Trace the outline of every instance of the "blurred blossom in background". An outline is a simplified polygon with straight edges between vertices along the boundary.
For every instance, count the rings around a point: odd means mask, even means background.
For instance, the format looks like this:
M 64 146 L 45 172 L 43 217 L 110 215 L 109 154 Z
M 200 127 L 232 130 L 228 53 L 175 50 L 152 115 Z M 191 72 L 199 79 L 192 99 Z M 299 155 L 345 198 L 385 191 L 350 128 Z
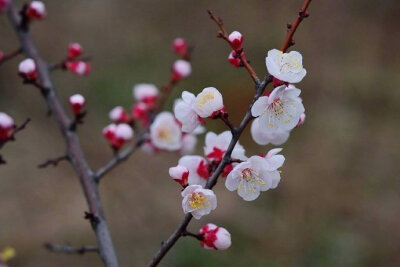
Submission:
M 260 195 L 256 201 L 249 203 L 224 188 L 224 181 L 220 181 L 214 190 L 218 197 L 218 209 L 200 221 L 194 221 L 189 228 L 196 233 L 207 221 L 224 226 L 232 235 L 232 245 L 227 251 L 206 251 L 193 239 L 182 239 L 165 258 L 161 266 L 306 266 L 400 266 L 400 166 L 400 123 L 400 60 L 397 50 L 400 45 L 399 26 L 400 2 L 394 0 L 380 1 L 314 1 L 310 8 L 311 15 L 301 26 L 295 36 L 296 45 L 291 49 L 301 52 L 308 74 L 300 86 L 308 118 L 303 126 L 293 132 L 288 142 L 283 145 L 286 160 L 279 188 Z M 224 42 L 215 38 L 216 28 L 205 11 L 210 8 L 223 18 L 228 32 L 238 30 L 243 34 L 247 57 L 260 77 L 265 73 L 265 57 L 268 50 L 280 47 L 286 33 L 286 24 L 294 19 L 303 0 L 276 1 L 249 0 L 245 1 L 126 1 L 46 1 L 47 16 L 43 22 L 32 24 L 32 34 L 43 56 L 51 63 L 62 59 L 69 44 L 78 41 L 91 57 L 91 74 L 86 77 L 78 77 L 67 72 L 54 72 L 53 79 L 65 106 L 72 94 L 79 93 L 85 97 L 88 114 L 79 132 L 82 145 L 92 166 L 99 167 L 113 155 L 102 135 L 102 128 L 109 123 L 108 113 L 115 105 L 128 109 L 132 104 L 132 86 L 138 83 L 153 83 L 160 86 L 169 78 L 171 64 L 176 58 L 172 50 L 172 41 L 178 36 L 194 45 L 191 76 L 178 85 L 165 108 L 172 109 L 173 101 L 184 89 L 197 94 L 205 87 L 214 86 L 224 95 L 224 103 L 233 123 L 239 123 L 253 96 L 253 84 L 245 70 L 231 67 L 227 60 L 230 50 Z M 71 256 L 50 253 L 41 247 L 44 242 L 69 242 L 73 245 L 96 244 L 89 225 L 83 218 L 86 205 L 79 183 L 70 165 L 63 162 L 56 168 L 37 169 L 36 165 L 64 153 L 64 144 L 53 119 L 47 117 L 44 103 L 36 88 L 22 85 L 17 70 L 21 56 L 0 67 L 0 110 L 8 113 L 18 125 L 30 116 L 33 122 L 17 136 L 18 141 L 2 148 L 9 164 L 0 166 L 0 245 L 14 247 L 18 255 L 9 262 L 10 266 L 98 266 L 102 263 L 97 255 Z M 177 164 L 179 154 L 163 153 L 150 157 L 142 152 L 138 152 L 104 179 L 100 187 L 107 217 L 118 255 L 122 266 L 144 266 L 183 217 L 178 183 L 171 182 L 167 169 Z M 17 38 L 3 14 L 0 18 L 0 48 L 4 51 L 11 51 L 18 47 Z M 247 148 L 248 155 L 267 152 L 272 146 L 261 147 L 252 142 L 248 128 L 239 142 Z M 226 129 L 222 122 L 210 122 L 206 123 L 209 130 L 219 133 Z M 204 138 L 200 136 L 197 153 L 202 153 Z

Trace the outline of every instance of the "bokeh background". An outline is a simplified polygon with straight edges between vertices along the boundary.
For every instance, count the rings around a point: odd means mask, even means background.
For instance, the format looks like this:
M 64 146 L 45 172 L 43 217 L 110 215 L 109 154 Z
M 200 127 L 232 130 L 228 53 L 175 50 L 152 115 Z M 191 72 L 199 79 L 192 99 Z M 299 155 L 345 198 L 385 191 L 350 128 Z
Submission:
M 293 131 L 290 140 L 282 146 L 286 159 L 279 188 L 263 193 L 255 202 L 245 202 L 234 193 L 227 191 L 221 181 L 215 188 L 219 201 L 217 210 L 189 226 L 195 232 L 205 223 L 212 222 L 231 230 L 233 245 L 228 251 L 205 251 L 192 238 L 181 239 L 164 260 L 162 266 L 400 266 L 400 146 L 399 142 L 400 100 L 399 20 L 400 2 L 396 0 L 374 1 L 357 0 L 343 1 L 313 1 L 310 10 L 311 16 L 299 28 L 294 49 L 302 52 L 308 75 L 300 84 L 308 118 L 304 126 Z M 32 25 L 32 33 L 43 56 L 50 62 L 56 62 L 64 57 L 69 42 L 81 42 L 87 55 L 92 56 L 93 72 L 89 77 L 81 78 L 65 72 L 55 72 L 53 78 L 63 103 L 67 106 L 68 95 L 81 92 L 87 99 L 88 116 L 79 131 L 83 148 L 91 165 L 96 169 L 111 157 L 111 152 L 101 134 L 102 129 L 108 122 L 108 111 L 117 104 L 129 108 L 132 104 L 132 87 L 135 83 L 149 82 L 161 85 L 168 79 L 170 65 L 176 57 L 171 50 L 171 41 L 176 37 L 185 37 L 194 47 L 192 76 L 177 86 L 166 107 L 170 109 L 174 98 L 183 90 L 198 92 L 207 86 L 214 86 L 222 91 L 227 109 L 236 124 L 241 120 L 253 93 L 252 82 L 244 69 L 234 69 L 226 62 L 229 51 L 226 43 L 215 38 L 216 28 L 205 12 L 209 8 L 224 18 L 228 31 L 239 30 L 244 34 L 246 53 L 260 77 L 266 72 L 264 60 L 268 50 L 280 47 L 285 35 L 285 25 L 294 19 L 303 0 L 269 1 L 256 0 L 236 1 L 207 0 L 199 1 L 136 0 L 132 1 L 70 1 L 45 1 L 48 12 L 47 20 Z M 17 249 L 17 257 L 10 262 L 10 266 L 102 266 L 97 255 L 72 256 L 49 253 L 41 245 L 48 240 L 57 243 L 69 242 L 73 245 L 95 244 L 94 235 L 83 215 L 87 208 L 79 183 L 70 165 L 64 162 L 55 168 L 37 169 L 36 165 L 52 157 L 62 155 L 66 147 L 53 120 L 47 117 L 44 103 L 36 88 L 22 85 L 16 73 L 21 56 L 0 67 L 0 110 L 9 113 L 19 124 L 28 116 L 33 119 L 27 129 L 17 135 L 17 142 L 7 144 L 1 151 L 9 163 L 0 167 L 0 248 L 9 245 Z M 182 218 L 180 189 L 168 176 L 168 167 L 175 165 L 180 155 L 168 152 L 151 157 L 139 151 L 104 179 L 100 188 L 109 224 L 122 266 L 144 266 Z M 0 49 L 10 51 L 18 47 L 17 38 L 3 14 L 0 18 Z M 240 142 L 246 147 L 248 155 L 265 152 L 272 147 L 256 146 L 247 130 Z M 220 122 L 208 123 L 208 129 L 218 133 L 226 129 Z M 198 153 L 202 153 L 203 136 L 198 144 Z

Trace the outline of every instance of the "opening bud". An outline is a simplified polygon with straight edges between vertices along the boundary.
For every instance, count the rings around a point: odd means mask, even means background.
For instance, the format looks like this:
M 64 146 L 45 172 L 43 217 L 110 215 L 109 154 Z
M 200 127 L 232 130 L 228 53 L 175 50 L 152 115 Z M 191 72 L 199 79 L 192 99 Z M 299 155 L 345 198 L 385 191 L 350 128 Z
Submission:
M 37 74 L 36 65 L 33 59 L 27 58 L 20 63 L 18 68 L 19 72 L 20 75 L 24 78 L 28 80 L 34 80 L 37 78 Z
M 238 51 L 242 49 L 243 37 L 241 33 L 237 31 L 233 31 L 229 36 L 228 39 L 232 47 L 235 51 Z
M 78 94 L 74 94 L 69 98 L 69 102 L 75 115 L 77 116 L 81 114 L 85 106 L 86 102 L 85 98 L 82 95 Z
M 26 16 L 30 19 L 35 19 L 40 20 L 46 17 L 47 13 L 46 14 L 46 9 L 44 3 L 40 1 L 32 1 L 29 5 L 26 11 Z

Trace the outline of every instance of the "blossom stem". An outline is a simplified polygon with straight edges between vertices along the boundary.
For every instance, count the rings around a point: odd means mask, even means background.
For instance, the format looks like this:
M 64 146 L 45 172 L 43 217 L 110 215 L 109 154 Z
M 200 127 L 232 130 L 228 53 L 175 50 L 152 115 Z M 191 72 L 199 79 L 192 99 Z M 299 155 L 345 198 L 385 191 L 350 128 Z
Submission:
M 298 27 L 304 18 L 308 17 L 307 9 L 309 6 L 312 0 L 305 0 L 302 7 L 299 12 L 298 16 L 294 22 L 294 23 L 288 25 L 288 31 L 286 35 L 286 37 L 283 44 L 282 43 L 281 51 L 284 52 L 292 45 L 294 44 L 293 37 Z

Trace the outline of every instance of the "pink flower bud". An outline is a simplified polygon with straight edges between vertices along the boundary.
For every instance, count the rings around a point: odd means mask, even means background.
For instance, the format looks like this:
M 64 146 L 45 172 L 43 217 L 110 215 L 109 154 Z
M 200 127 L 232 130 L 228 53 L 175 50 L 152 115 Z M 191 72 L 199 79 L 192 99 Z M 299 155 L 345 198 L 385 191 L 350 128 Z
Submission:
M 172 78 L 174 81 L 178 81 L 189 76 L 191 73 L 191 66 L 190 62 L 183 60 L 176 60 L 173 64 L 172 68 L 173 74 L 172 73 Z
M 4 52 L 0 50 L 0 62 L 4 57 Z M 1 1 L 2 0 L 0 0 L 0 1 Z
M 74 94 L 76 95 L 72 95 L 69 99 L 69 102 L 72 108 L 74 113 L 76 116 L 81 114 L 86 103 L 85 99 L 82 95 L 78 94 Z
M 74 59 L 78 57 L 82 54 L 82 48 L 80 44 L 78 43 L 71 43 L 68 47 L 68 59 Z
M 36 65 L 33 59 L 28 58 L 24 60 L 19 64 L 19 71 L 20 75 L 29 80 L 34 80 L 37 78 L 37 74 Z
M 235 51 L 238 51 L 242 49 L 243 37 L 241 33 L 237 31 L 233 31 L 229 36 L 228 39 L 232 47 Z
M 204 226 L 199 230 L 199 234 L 203 235 L 203 239 L 204 240 L 200 241 L 200 245 L 206 249 L 225 250 L 231 246 L 231 236 L 230 234 L 225 228 L 219 227 L 213 224 L 209 223 Z
M 14 122 L 12 118 L 10 116 L 3 112 L 0 112 L 0 141 L 4 141 L 8 140 L 11 136 L 14 129 Z
M 125 123 L 130 121 L 129 115 L 128 114 L 124 109 L 123 107 L 119 106 L 115 107 L 109 112 L 109 118 L 115 123 Z
M 228 57 L 228 59 L 229 63 L 235 67 L 241 67 L 241 60 L 239 55 L 238 57 L 238 54 L 233 50 L 232 50 Z M 244 53 L 243 51 L 242 53 Z
M 26 15 L 31 19 L 35 19 L 40 20 L 46 17 L 46 9 L 44 3 L 40 1 L 32 1 L 29 5 L 27 11 L 26 10 Z
M 173 49 L 178 55 L 183 56 L 187 53 L 187 49 L 188 49 L 186 41 L 182 38 L 175 38 L 173 42 Z
M 109 142 L 111 146 L 117 149 L 121 147 L 128 141 L 133 137 L 133 131 L 131 127 L 127 124 L 122 123 L 124 124 L 115 125 L 117 124 L 111 124 L 107 126 L 103 129 L 103 135 Z
M 149 120 L 148 111 L 148 105 L 142 102 L 139 102 L 134 105 L 131 111 L 131 116 L 136 120 L 140 120 L 143 126 L 144 124 L 144 126 L 148 125 Z
M 4 11 L 6 8 L 9 2 L 9 0 L 0 0 L 0 12 Z
M 69 61 L 71 62 L 67 62 L 66 65 L 67 69 L 73 73 L 79 76 L 87 75 L 90 73 L 91 69 L 91 67 L 89 63 L 82 61 Z
M 146 103 L 150 109 L 153 105 L 154 105 L 158 98 L 159 92 L 158 88 L 155 85 L 151 84 L 143 83 L 141 84 L 136 84 L 133 88 L 133 95 L 136 100 L 142 102 Z
M 173 167 L 169 168 L 169 174 L 171 177 L 173 179 L 184 187 L 188 185 L 188 181 L 189 171 L 186 167 L 179 165 L 175 166 L 177 167 Z
M 304 113 L 302 113 L 299 118 L 299 120 L 297 126 L 300 126 L 304 124 L 306 118 L 306 114 Z

